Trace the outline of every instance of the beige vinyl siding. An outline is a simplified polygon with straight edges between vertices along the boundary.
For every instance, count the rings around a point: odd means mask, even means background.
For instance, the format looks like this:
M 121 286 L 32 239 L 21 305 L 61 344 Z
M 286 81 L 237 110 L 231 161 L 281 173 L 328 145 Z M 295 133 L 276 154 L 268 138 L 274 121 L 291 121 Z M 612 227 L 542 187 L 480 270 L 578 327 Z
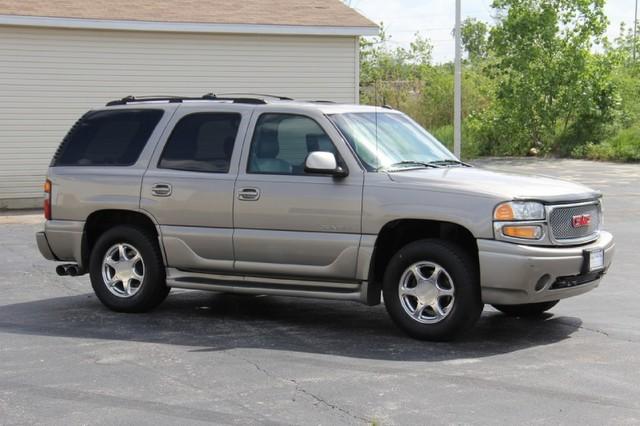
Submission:
M 353 48 L 356 37 L 307 36 L 290 35 L 280 36 L 220 34 L 190 34 L 54 29 L 0 26 L 0 199 L 41 197 L 43 181 L 50 158 L 67 131 L 78 117 L 92 107 L 104 105 L 107 101 L 128 95 L 201 95 L 205 93 L 244 92 L 272 93 L 302 99 L 323 99 L 351 103 L 357 101 L 357 50 Z

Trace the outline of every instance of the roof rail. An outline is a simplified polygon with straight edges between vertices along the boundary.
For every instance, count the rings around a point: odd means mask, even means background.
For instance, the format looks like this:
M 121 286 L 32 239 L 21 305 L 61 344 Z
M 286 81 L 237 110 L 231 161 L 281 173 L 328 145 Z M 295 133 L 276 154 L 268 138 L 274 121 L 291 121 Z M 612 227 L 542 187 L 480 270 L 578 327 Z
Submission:
M 292 98 L 283 96 L 266 94 L 256 93 L 229 92 L 231 93 L 222 93 L 217 95 L 222 96 L 232 96 L 236 95 L 245 96 L 252 96 L 266 98 L 271 98 L 281 100 L 286 100 L 290 101 L 295 100 Z
M 230 101 L 234 103 L 249 104 L 264 104 L 268 103 L 264 99 L 253 97 L 219 97 L 211 92 L 200 97 L 168 96 L 143 96 L 137 97 L 131 96 L 127 96 L 121 99 L 111 101 L 106 104 L 106 106 L 111 106 L 126 105 L 130 103 L 143 102 L 147 102 L 166 101 L 170 103 L 181 103 L 185 101 L 201 101 L 205 100 L 216 101 Z

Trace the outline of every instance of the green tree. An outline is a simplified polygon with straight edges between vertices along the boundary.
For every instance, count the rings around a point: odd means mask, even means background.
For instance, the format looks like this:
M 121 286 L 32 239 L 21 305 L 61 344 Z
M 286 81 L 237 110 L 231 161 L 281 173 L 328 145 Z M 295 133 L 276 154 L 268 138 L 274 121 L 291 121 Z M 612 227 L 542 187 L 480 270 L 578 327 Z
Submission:
M 604 0 L 494 0 L 492 6 L 498 13 L 498 23 L 491 31 L 489 43 L 494 58 L 490 70 L 491 76 L 497 83 L 494 108 L 484 119 L 483 131 L 487 140 L 487 153 L 525 154 L 532 147 L 545 152 L 568 153 L 576 146 L 602 137 L 603 128 L 612 117 L 616 101 L 614 88 L 609 73 L 614 60 L 609 55 L 595 55 L 591 52 L 593 45 L 601 42 L 608 23 L 603 10 Z
M 461 37 L 463 46 L 468 55 L 469 60 L 473 62 L 486 58 L 488 53 L 488 44 L 489 28 L 486 23 L 473 18 L 468 18 L 462 23 L 461 30 Z
M 392 46 L 391 37 L 387 34 L 383 24 L 381 22 L 379 36 L 372 38 L 362 38 L 360 42 L 360 65 L 361 99 L 364 103 L 379 104 L 389 103 L 395 106 L 401 105 L 410 93 L 415 91 L 415 87 L 430 67 L 433 47 L 428 39 L 416 33 L 413 40 L 407 48 L 400 46 Z
M 634 33 L 633 26 L 628 27 L 623 21 L 620 25 L 620 29 L 619 36 L 614 41 L 613 45 L 608 45 L 609 49 L 615 51 L 621 58 L 626 65 L 633 66 L 637 65 L 640 60 L 640 37 L 634 37 Z M 635 63 L 633 62 L 634 44 L 635 42 L 635 47 L 636 59 Z

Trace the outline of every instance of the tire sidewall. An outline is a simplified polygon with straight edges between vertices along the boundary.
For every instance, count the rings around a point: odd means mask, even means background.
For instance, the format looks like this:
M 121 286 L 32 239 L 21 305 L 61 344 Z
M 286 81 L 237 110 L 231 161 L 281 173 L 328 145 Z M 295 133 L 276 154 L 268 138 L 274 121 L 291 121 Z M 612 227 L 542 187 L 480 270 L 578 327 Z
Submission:
M 91 252 L 90 261 L 90 279 L 95 293 L 102 303 L 113 310 L 127 312 L 139 312 L 147 310 L 154 306 L 158 298 L 163 299 L 167 292 L 165 270 L 156 241 L 136 228 L 129 226 L 118 226 L 107 231 L 99 237 Z M 102 274 L 102 263 L 107 250 L 117 243 L 128 243 L 137 249 L 144 262 L 145 271 L 140 290 L 133 297 L 121 298 L 111 293 L 104 282 Z
M 432 340 L 450 340 L 463 331 L 471 327 L 477 320 L 482 310 L 482 306 L 477 268 L 469 255 L 463 250 L 448 242 L 439 240 L 420 240 L 405 246 L 394 255 L 386 268 L 383 285 L 383 290 L 385 305 L 392 319 L 405 331 L 410 335 L 419 339 Z M 452 278 L 455 289 L 455 296 L 454 305 L 448 315 L 440 322 L 433 324 L 427 324 L 419 323 L 408 315 L 402 307 L 398 291 L 401 276 L 409 266 L 420 261 L 430 261 L 443 267 Z

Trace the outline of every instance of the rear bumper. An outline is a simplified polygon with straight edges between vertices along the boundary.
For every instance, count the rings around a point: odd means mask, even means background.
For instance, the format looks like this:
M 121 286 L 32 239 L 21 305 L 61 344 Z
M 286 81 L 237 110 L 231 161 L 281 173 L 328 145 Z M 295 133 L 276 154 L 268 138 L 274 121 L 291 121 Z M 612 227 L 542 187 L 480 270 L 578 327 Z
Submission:
M 540 247 L 521 245 L 491 240 L 478 240 L 482 295 L 483 302 L 489 304 L 514 304 L 535 303 L 562 299 L 585 293 L 598 286 L 602 275 L 581 276 L 584 260 L 583 254 L 586 249 L 604 249 L 605 259 L 605 271 L 610 267 L 615 249 L 613 237 L 609 232 L 602 232 L 598 240 L 587 245 L 576 247 Z M 570 277 L 568 281 L 576 279 L 579 284 L 563 288 L 552 288 L 556 282 L 560 283 L 564 277 Z
M 53 253 L 46 237 L 46 233 L 42 231 L 36 233 L 36 240 L 38 248 L 43 257 L 48 260 L 57 261 L 57 257 Z
M 82 267 L 82 242 L 84 226 L 84 222 L 76 221 L 50 220 L 45 223 L 45 228 L 44 232 L 36 232 L 36 241 L 40 252 L 47 260 L 66 261 L 73 261 L 77 263 Z

